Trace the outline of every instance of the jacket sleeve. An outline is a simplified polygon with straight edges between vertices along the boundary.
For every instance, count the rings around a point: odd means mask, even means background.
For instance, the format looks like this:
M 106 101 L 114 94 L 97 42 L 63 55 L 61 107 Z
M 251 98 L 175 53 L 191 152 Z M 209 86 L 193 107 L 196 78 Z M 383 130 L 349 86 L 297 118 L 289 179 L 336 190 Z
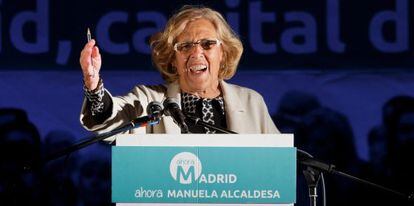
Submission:
M 111 115 L 102 122 L 97 122 L 91 115 L 86 106 L 86 99 L 84 99 L 83 104 L 81 109 L 80 120 L 81 124 L 86 130 L 90 131 L 95 132 L 99 134 L 111 131 L 125 124 L 138 117 L 146 114 L 145 108 L 146 108 L 149 102 L 160 98 L 165 90 L 162 86 L 146 87 L 148 86 L 136 86 L 132 91 L 127 94 L 123 96 L 114 96 L 108 91 L 104 91 L 109 94 L 110 99 L 112 102 Z

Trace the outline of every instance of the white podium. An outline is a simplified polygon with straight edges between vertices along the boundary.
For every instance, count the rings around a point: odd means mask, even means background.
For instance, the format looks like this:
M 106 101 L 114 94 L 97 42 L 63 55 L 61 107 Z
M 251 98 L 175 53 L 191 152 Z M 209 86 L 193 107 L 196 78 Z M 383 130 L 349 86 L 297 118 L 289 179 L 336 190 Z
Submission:
M 169 135 L 146 134 L 140 135 L 117 135 L 116 145 L 112 150 L 112 201 L 116 202 L 118 206 L 147 205 L 227 205 L 294 205 L 296 198 L 296 150 L 293 146 L 293 134 L 287 134 L 195 134 Z

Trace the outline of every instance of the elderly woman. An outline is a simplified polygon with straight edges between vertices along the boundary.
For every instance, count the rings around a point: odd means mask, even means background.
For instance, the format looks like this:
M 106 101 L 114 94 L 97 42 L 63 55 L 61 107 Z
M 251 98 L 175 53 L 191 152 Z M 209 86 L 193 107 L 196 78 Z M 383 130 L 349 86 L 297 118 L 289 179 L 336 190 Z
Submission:
M 127 123 L 139 116 L 147 115 L 145 109 L 150 102 L 155 101 L 162 102 L 168 98 L 173 98 L 178 102 L 185 113 L 198 117 L 205 122 L 240 133 L 279 133 L 272 121 L 262 96 L 250 89 L 230 84 L 223 81 L 231 78 L 235 74 L 243 49 L 241 42 L 224 19 L 221 14 L 209 8 L 189 6 L 185 6 L 169 20 L 164 30 L 151 38 L 152 59 L 167 84 L 156 86 L 146 86 L 140 85 L 133 88 L 131 92 L 124 96 L 114 97 L 104 88 L 103 81 L 99 74 L 101 66 L 101 56 L 94 40 L 87 43 L 81 53 L 80 62 L 83 71 L 85 98 L 80 117 L 82 125 L 88 130 L 104 132 L 109 131 Z M 181 133 L 180 127 L 176 125 L 170 116 L 164 116 L 158 125 L 151 126 L 144 128 L 146 133 Z M 216 131 L 200 126 L 189 126 L 190 133 L 215 133 Z M 130 133 L 136 133 L 139 129 L 133 129 Z

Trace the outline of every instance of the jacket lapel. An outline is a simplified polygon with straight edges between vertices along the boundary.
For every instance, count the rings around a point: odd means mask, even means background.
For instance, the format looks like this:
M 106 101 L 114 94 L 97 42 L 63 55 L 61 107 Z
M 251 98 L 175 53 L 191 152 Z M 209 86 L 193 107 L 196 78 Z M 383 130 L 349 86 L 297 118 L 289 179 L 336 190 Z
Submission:
M 167 94 L 166 98 L 170 98 L 175 99 L 180 106 L 181 108 L 181 100 L 180 89 L 179 85 L 177 81 L 174 82 L 168 85 L 167 90 Z M 168 116 L 169 117 L 165 116 L 163 118 L 164 123 L 165 131 L 167 134 L 179 134 L 182 132 L 181 131 L 180 127 L 176 124 L 174 123 L 173 118 Z M 165 100 L 164 98 L 163 102 Z
M 245 118 L 244 119 L 245 113 L 245 108 L 237 94 L 237 90 L 231 85 L 223 81 L 220 81 L 221 87 L 223 93 L 224 103 L 225 101 L 226 118 L 228 129 L 233 131 L 236 132 L 241 132 L 246 125 L 242 122 Z

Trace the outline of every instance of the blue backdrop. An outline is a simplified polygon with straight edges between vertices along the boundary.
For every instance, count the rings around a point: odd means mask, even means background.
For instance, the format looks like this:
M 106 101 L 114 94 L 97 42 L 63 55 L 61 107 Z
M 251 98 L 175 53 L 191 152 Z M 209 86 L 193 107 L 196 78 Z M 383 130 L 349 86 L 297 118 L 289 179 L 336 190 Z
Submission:
M 288 91 L 297 90 L 314 94 L 322 104 L 345 114 L 349 119 L 355 135 L 355 143 L 358 149 L 358 154 L 364 159 L 368 159 L 368 153 L 367 138 L 368 132 L 373 126 L 381 124 L 382 119 L 382 105 L 392 97 L 398 95 L 405 95 L 414 96 L 414 73 L 410 72 L 394 71 L 381 72 L 371 71 L 337 71 L 333 72 L 315 71 L 256 71 L 252 70 L 238 73 L 230 82 L 252 88 L 262 94 L 267 104 L 271 114 L 275 114 L 281 96 Z M 80 68 L 79 71 L 6 71 L 0 72 L 1 79 L 0 84 L 0 107 L 15 107 L 22 108 L 28 111 L 30 119 L 38 126 L 43 136 L 52 130 L 59 129 L 71 131 L 78 138 L 84 137 L 89 134 L 79 125 L 79 113 L 83 97 L 82 88 L 82 78 Z M 102 75 L 106 87 L 115 95 L 121 95 L 126 93 L 136 84 L 156 84 L 164 83 L 157 72 L 128 71 L 107 71 L 103 68 Z

